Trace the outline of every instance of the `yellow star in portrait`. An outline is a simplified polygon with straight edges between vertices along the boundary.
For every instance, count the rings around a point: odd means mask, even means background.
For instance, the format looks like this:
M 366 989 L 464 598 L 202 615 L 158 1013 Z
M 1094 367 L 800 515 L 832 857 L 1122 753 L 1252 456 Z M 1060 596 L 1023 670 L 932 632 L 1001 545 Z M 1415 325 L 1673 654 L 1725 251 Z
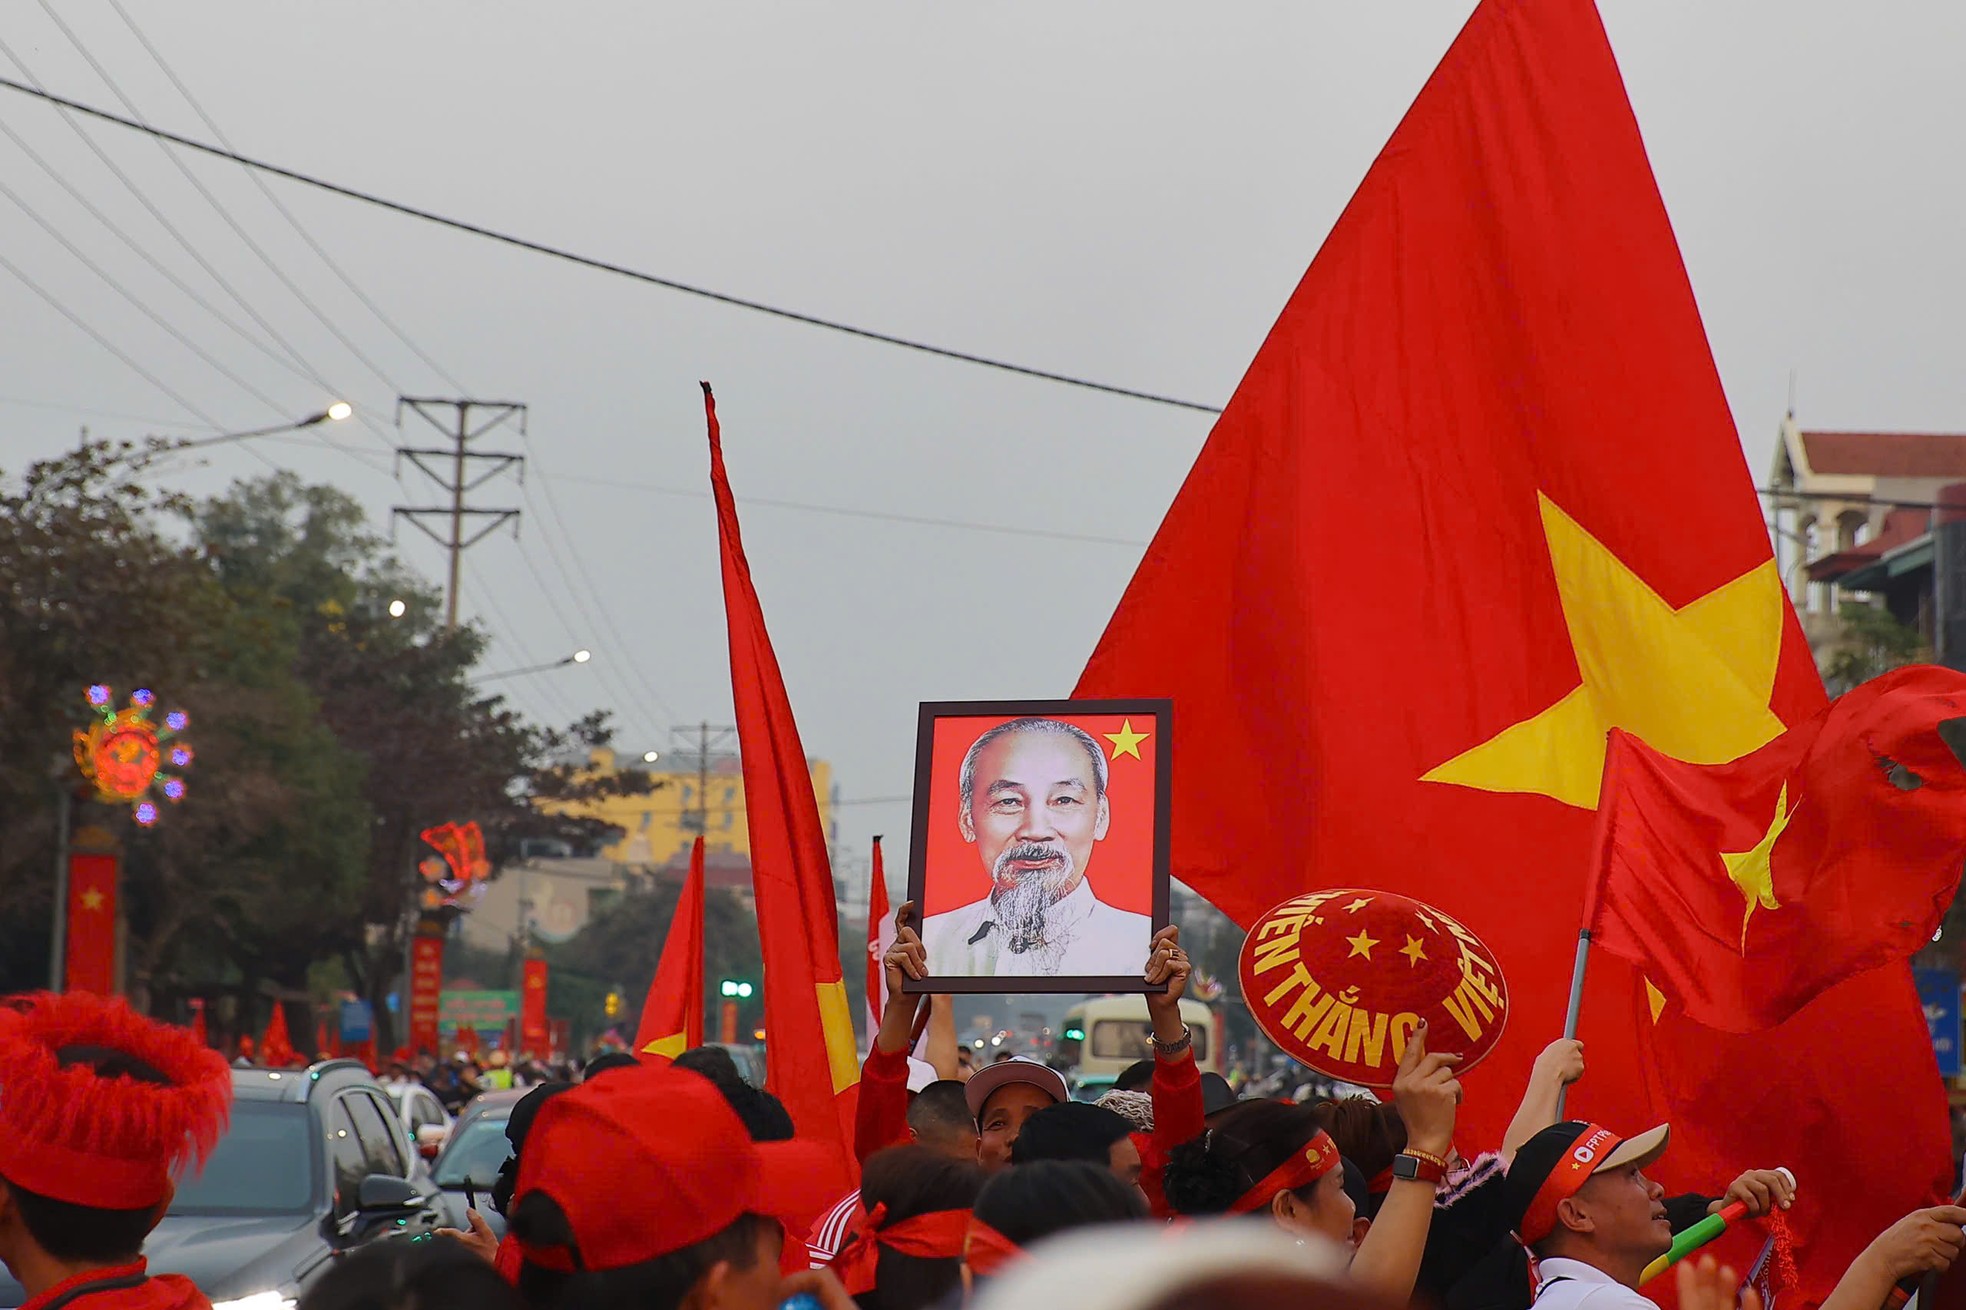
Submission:
M 1541 794 L 1582 809 L 1596 808 L 1608 729 L 1623 728 L 1669 756 L 1695 763 L 1726 763 L 1777 737 L 1784 727 L 1769 707 L 1783 636 L 1784 598 L 1773 557 L 1676 609 L 1643 579 L 1545 495 L 1539 494 L 1541 518 L 1568 635 L 1580 676 L 1578 685 L 1554 703 L 1424 774 L 1424 780 L 1495 792 Z
M 1409 957 L 1409 967 L 1417 967 L 1418 963 L 1428 958 L 1425 952 L 1424 946 L 1421 939 L 1408 935 L 1406 946 L 1401 949 L 1400 953 Z
M 1359 897 L 1343 907 L 1347 913 L 1354 913 L 1371 903 L 1373 898 L 1369 897 Z
M 1363 929 L 1358 936 L 1345 939 L 1352 948 L 1347 958 L 1362 956 L 1369 960 L 1371 948 L 1381 943 L 1376 939 L 1371 939 Z
M 1741 928 L 1741 948 L 1744 953 L 1749 920 L 1757 908 L 1773 910 L 1781 908 L 1773 889 L 1772 851 L 1795 812 L 1787 803 L 1787 787 L 1784 783 L 1778 796 L 1773 817 L 1766 833 L 1756 845 L 1744 852 L 1722 852 L 1720 857 L 1730 878 L 1747 900 Z
M 1123 719 L 1122 727 L 1119 732 L 1114 734 L 1102 734 L 1112 745 L 1111 759 L 1116 760 L 1124 754 L 1140 760 L 1139 744 L 1152 734 L 1136 732 L 1131 727 L 1130 718 Z
M 84 909 L 93 912 L 102 910 L 106 899 L 101 891 L 92 887 L 83 891 L 79 898 Z

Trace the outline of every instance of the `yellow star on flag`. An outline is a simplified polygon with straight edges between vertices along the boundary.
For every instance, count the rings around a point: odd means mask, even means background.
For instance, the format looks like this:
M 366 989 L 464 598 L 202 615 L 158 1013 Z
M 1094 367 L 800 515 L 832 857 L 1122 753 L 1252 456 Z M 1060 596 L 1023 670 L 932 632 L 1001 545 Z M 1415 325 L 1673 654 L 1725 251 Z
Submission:
M 1358 936 L 1345 939 L 1352 948 L 1347 958 L 1362 956 L 1369 960 L 1371 948 L 1381 943 L 1376 939 L 1371 939 L 1363 929 Z
M 1347 913 L 1355 913 L 1371 902 L 1372 897 L 1360 897 L 1347 904 L 1344 908 Z
M 1406 946 L 1401 949 L 1400 953 L 1409 957 L 1409 967 L 1417 967 L 1417 964 L 1427 958 L 1423 944 L 1419 938 L 1408 935 Z
M 1741 931 L 1741 947 L 1744 953 L 1749 920 L 1757 908 L 1773 910 L 1781 907 L 1774 893 L 1771 858 L 1774 847 L 1795 812 L 1787 803 L 1787 787 L 1785 783 L 1781 789 L 1769 828 L 1761 840 L 1748 851 L 1735 853 L 1721 852 L 1721 858 L 1729 877 L 1737 886 L 1747 901 Z
M 1102 734 L 1112 745 L 1111 759 L 1116 760 L 1123 755 L 1129 755 L 1136 759 L 1142 758 L 1139 752 L 1139 744 L 1152 734 L 1135 732 L 1131 727 L 1130 718 L 1123 719 L 1122 727 L 1119 732 L 1114 734 Z
M 1596 808 L 1608 728 L 1622 727 L 1669 756 L 1695 763 L 1725 763 L 1779 736 L 1784 726 L 1769 708 L 1783 633 L 1783 592 L 1772 558 L 1676 610 L 1548 497 L 1539 493 L 1541 519 L 1581 683 L 1554 704 L 1429 771 L 1424 780 L 1496 792 L 1541 794 L 1587 810 Z
M 99 911 L 103 908 L 106 899 L 101 891 L 92 887 L 83 891 L 79 899 L 84 909 L 92 912 Z

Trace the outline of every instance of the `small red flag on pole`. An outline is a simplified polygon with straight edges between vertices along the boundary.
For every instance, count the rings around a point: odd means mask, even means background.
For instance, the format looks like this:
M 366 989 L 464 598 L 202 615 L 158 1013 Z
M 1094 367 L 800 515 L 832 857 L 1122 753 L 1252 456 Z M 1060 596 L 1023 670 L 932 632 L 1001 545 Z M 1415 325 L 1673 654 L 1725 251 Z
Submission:
M 694 842 L 688 872 L 641 1015 L 633 1050 L 644 1061 L 663 1063 L 704 1042 L 704 968 L 703 941 L 705 841 L 700 835 Z
M 870 1046 L 882 1020 L 886 1001 L 886 984 L 883 958 L 892 941 L 892 926 L 890 922 L 890 904 L 885 882 L 882 838 L 877 835 L 872 839 L 871 873 L 868 905 L 866 986 L 867 1016 L 867 1039 Z
M 703 383 L 713 490 L 717 511 L 735 713 L 738 729 L 756 904 L 764 969 L 764 1002 L 770 1090 L 784 1102 L 801 1137 L 838 1146 L 843 1166 L 852 1159 L 853 1093 L 858 1081 L 859 1061 L 839 956 L 837 913 L 825 835 L 806 758 L 744 554 L 734 500 L 725 469 L 713 394 Z

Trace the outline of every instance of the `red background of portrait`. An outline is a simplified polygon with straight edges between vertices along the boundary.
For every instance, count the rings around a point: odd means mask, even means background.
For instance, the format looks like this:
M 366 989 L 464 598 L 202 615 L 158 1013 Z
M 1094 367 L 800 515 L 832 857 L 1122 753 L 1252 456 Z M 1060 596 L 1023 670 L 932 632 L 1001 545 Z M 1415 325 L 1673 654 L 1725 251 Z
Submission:
M 1152 914 L 1155 761 L 1160 725 L 1152 715 L 1044 715 L 1084 729 L 1102 746 L 1108 763 L 1111 820 L 1106 837 L 1095 843 L 1086 871 L 1098 899 L 1120 910 Z M 936 719 L 933 738 L 923 916 L 945 912 L 989 895 L 990 880 L 975 845 L 964 841 L 959 826 L 959 777 L 963 755 L 982 733 L 1017 716 L 965 716 Z M 1134 732 L 1148 734 L 1138 744 L 1138 760 L 1129 754 L 1112 759 L 1113 746 L 1104 734 L 1116 734 L 1130 717 Z

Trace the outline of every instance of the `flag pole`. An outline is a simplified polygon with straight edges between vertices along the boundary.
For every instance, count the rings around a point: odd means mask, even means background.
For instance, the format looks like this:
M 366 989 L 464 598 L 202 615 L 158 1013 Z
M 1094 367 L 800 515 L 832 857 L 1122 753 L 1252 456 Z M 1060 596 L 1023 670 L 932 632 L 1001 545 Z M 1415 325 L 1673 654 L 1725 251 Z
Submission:
M 1617 728 L 1607 731 L 1606 749 L 1600 787 L 1589 883 L 1587 887 L 1582 923 L 1579 932 L 1563 1031 L 1565 1040 L 1575 1040 L 1578 1031 L 1585 982 L 1599 895 L 1607 871 L 1612 840 L 1612 812 L 1605 804 L 1606 797 L 1612 794 L 1612 772 L 1618 755 Z M 1566 1085 L 1558 1090 L 1557 1118 L 1563 1120 L 1568 1089 Z

